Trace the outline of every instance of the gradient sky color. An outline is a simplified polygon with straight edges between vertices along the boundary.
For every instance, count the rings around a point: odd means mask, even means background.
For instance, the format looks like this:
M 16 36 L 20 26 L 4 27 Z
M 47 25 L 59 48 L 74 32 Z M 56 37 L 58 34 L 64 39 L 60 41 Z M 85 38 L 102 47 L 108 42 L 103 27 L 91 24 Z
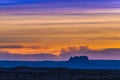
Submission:
M 52 54 L 57 55 L 61 54 L 61 50 L 64 49 L 69 49 L 67 48 L 72 47 L 89 46 L 90 49 L 98 50 L 110 48 L 120 48 L 120 0 L 0 0 L 0 51 L 3 52 L 9 52 L 12 54 L 42 54 L 40 53 L 47 54 Z

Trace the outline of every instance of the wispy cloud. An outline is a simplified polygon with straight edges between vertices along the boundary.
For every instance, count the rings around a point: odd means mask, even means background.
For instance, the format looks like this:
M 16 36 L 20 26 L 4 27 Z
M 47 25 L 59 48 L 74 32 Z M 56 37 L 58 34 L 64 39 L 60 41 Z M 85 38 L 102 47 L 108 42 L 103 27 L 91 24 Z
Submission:
M 61 13 L 60 11 L 62 10 L 62 13 L 67 12 L 69 12 L 66 14 L 71 14 L 69 13 L 74 12 L 74 10 L 80 10 L 80 12 L 83 12 L 85 10 L 90 10 L 105 9 L 116 9 L 120 8 L 120 1 L 118 0 L 91 0 L 93 1 L 89 0 L 74 0 L 76 1 L 71 0 L 67 1 L 69 0 L 3 0 L 5 1 L 1 0 L 0 2 L 1 6 L 2 4 L 3 6 L 0 7 L 0 13 L 2 13 L 8 15 L 29 15 L 44 14 L 49 14 L 47 15 L 53 14 L 57 14 Z M 5 5 L 3 5 L 4 3 Z M 20 5 L 17 5 L 18 4 Z M 57 7 L 54 7 L 55 6 Z
M 15 49 L 18 48 L 16 49 L 23 48 L 24 48 L 24 46 L 18 45 L 2 45 L 1 47 L 0 45 L 0 49 Z
M 19 60 L 32 60 L 30 59 L 37 60 L 46 60 L 44 59 L 53 60 L 65 60 L 69 58 L 70 56 L 83 55 L 87 55 L 91 58 L 97 59 L 101 58 L 108 59 L 118 59 L 118 53 L 116 53 L 116 50 L 111 50 L 114 52 L 109 52 L 109 53 L 104 50 L 96 51 L 91 49 L 85 48 L 85 52 L 84 53 L 83 48 L 69 48 L 69 50 L 65 50 L 61 51 L 60 56 L 52 55 L 57 53 L 47 53 L 50 52 L 60 50 L 61 48 L 65 48 L 69 46 L 74 46 L 90 45 L 90 47 L 97 49 L 113 47 L 116 48 L 116 47 L 120 47 L 120 29 L 119 25 L 120 21 L 119 16 L 120 18 L 120 0 L 0 0 L 0 49 L 4 49 L 8 51 L 8 53 L 5 52 L 1 52 L 0 56 L 2 56 L 0 59 L 4 59 L 13 60 L 18 59 L 14 57 L 19 57 Z M 12 54 L 16 52 L 18 51 L 18 53 L 25 52 L 40 53 L 36 55 L 20 55 Z M 31 44 L 43 45 L 41 46 L 24 46 L 27 45 L 33 45 Z M 53 50 L 45 51 L 50 48 L 45 46 L 51 46 L 49 47 Z M 22 44 L 20 45 L 8 45 L 10 44 Z M 86 51 L 86 49 L 89 50 L 89 55 Z M 4 58 L 2 53 L 3 53 L 7 56 L 4 56 Z M 109 54 L 113 55 L 112 58 Z M 42 57 L 43 55 L 44 54 L 45 57 Z M 25 49 L 23 48 L 27 48 L 27 50 Z M 40 49 L 44 49 L 43 51 Z M 115 55 L 112 54 L 115 53 Z M 34 50 L 32 51 L 29 50 Z
M 47 60 L 56 61 L 63 60 L 67 60 L 72 56 L 87 56 L 91 59 L 99 59 L 114 60 L 119 60 L 120 52 L 120 48 L 110 48 L 99 50 L 94 50 L 87 47 L 81 46 L 83 47 L 77 48 L 79 47 L 70 47 L 66 50 L 67 49 L 63 49 L 62 48 L 61 53 L 59 56 L 55 55 L 52 54 L 54 53 L 46 53 L 30 54 L 18 54 L 6 52 L 0 52 L 0 60 L 13 60 L 28 61 L 40 61 Z
M 35 46 L 29 46 L 17 45 L 0 45 L 0 49 L 20 49 L 24 48 L 33 49 L 49 49 L 49 47 L 45 47 Z
M 37 61 L 50 60 L 58 60 L 58 57 L 55 55 L 42 53 L 38 54 L 26 54 L 28 55 L 17 54 L 13 53 L 15 54 L 7 52 L 0 52 L 0 60 L 8 60 L 12 61 L 10 60 L 17 61 Z

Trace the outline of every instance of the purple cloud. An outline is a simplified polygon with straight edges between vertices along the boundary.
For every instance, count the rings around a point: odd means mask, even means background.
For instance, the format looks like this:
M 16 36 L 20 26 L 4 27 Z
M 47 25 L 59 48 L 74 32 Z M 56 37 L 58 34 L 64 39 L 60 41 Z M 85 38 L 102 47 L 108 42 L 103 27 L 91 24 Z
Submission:
M 112 60 L 120 60 L 119 58 L 120 54 L 120 48 L 111 48 L 100 50 L 93 50 L 87 47 L 81 46 L 83 47 L 78 48 L 74 47 L 69 47 L 68 50 L 63 49 L 61 50 L 61 54 L 58 56 L 54 55 L 50 53 L 46 53 L 30 54 L 25 55 L 21 54 L 18 54 L 6 52 L 0 52 L 0 60 L 16 60 L 20 61 L 18 60 L 23 61 L 42 61 L 46 60 L 57 61 L 67 60 L 71 57 L 78 56 L 87 56 L 91 59 L 97 59 Z
M 37 49 L 49 49 L 49 47 L 45 47 L 33 46 L 29 46 L 17 45 L 0 45 L 0 49 L 20 49 L 24 48 Z
M 103 59 L 110 60 L 108 59 L 115 60 L 119 60 L 120 52 L 120 48 L 110 48 L 99 50 L 93 50 L 87 47 L 81 46 L 83 47 L 78 48 L 74 47 L 71 47 L 67 50 L 62 49 L 64 50 L 62 50 L 60 55 L 63 59 L 64 56 L 64 59 L 69 59 L 69 57 L 74 56 L 85 56 L 83 55 L 88 56 L 89 56 L 90 59 Z
M 15 49 L 18 48 L 16 49 L 23 48 L 25 47 L 21 45 L 2 45 L 1 44 L 0 49 Z
M 0 4 L 3 6 L 0 6 L 0 12 L 3 16 L 4 14 L 13 15 L 36 15 L 37 13 L 37 15 L 41 14 L 39 15 L 44 14 L 57 14 L 61 12 L 58 12 L 62 10 L 64 12 L 62 13 L 69 11 L 67 10 L 71 10 L 71 11 L 76 9 L 79 10 L 86 10 L 95 9 L 93 10 L 100 9 L 109 9 L 120 8 L 120 1 L 118 0 L 68 0 L 70 1 L 66 0 L 0 0 Z
M 17 61 L 37 61 L 50 60 L 56 60 L 59 58 L 55 55 L 49 54 L 39 53 L 41 54 L 25 54 L 27 55 L 19 54 L 14 54 L 16 53 L 12 54 L 14 53 L 4 52 L 0 52 L 0 60 L 4 60 Z

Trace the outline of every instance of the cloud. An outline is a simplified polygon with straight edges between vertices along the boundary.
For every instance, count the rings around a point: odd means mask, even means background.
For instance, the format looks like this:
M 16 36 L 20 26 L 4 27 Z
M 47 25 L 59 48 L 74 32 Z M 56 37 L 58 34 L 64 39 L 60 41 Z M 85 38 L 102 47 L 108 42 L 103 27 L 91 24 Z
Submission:
M 56 15 L 60 16 L 62 15 L 66 16 L 64 15 L 70 16 L 70 15 L 74 16 L 75 15 L 79 16 L 82 15 L 84 16 L 91 15 L 89 16 L 94 15 L 107 15 L 108 13 L 112 15 L 119 15 L 119 10 L 115 10 L 117 11 L 115 12 L 112 10 L 119 9 L 120 7 L 120 1 L 116 0 L 0 0 L 0 5 L 4 5 L 0 7 L 0 15 L 7 15 L 7 16 L 9 15 L 14 16 L 12 15 L 17 16 L 22 15 L 22 16 L 26 15 L 28 16 L 33 15 L 37 16 L 35 15 Z M 98 13 L 93 12 L 95 11 L 99 11 L 102 10 L 103 8 L 103 13 L 102 11 Z M 109 8 L 111 12 L 106 12 L 104 11 L 109 11 Z M 89 13 L 86 13 L 87 12 Z M 91 13 L 92 12 L 94 13 Z
M 119 60 L 120 52 L 120 48 L 110 48 L 99 50 L 93 50 L 85 46 L 86 47 L 83 46 L 79 48 L 73 47 L 69 47 L 68 50 L 63 49 L 61 52 L 60 56 L 65 59 L 69 59 L 69 57 L 74 56 L 85 56 L 83 55 L 88 56 L 89 56 L 90 59 L 107 59 L 105 60 L 109 59 L 114 60 Z
M 46 60 L 55 61 L 60 61 L 67 60 L 72 56 L 87 56 L 91 59 L 97 59 L 112 60 L 119 60 L 120 52 L 120 48 L 109 48 L 101 50 L 93 50 L 89 48 L 87 46 L 83 46 L 79 48 L 75 47 L 70 47 L 66 50 L 67 49 L 63 49 L 62 48 L 61 53 L 59 56 L 55 55 L 54 55 L 51 53 L 45 53 L 29 54 L 24 55 L 26 54 L 18 54 L 6 52 L 0 52 L 0 60 L 11 60 L 26 61 L 42 61 Z
M 89 40 L 120 40 L 120 37 L 95 37 L 93 38 L 86 38 Z
M 23 48 L 25 47 L 21 45 L 20 45 L 2 45 L 1 47 L 0 45 L 0 49 L 15 49 L 18 48 L 16 49 Z
M 37 49 L 49 49 L 49 47 L 44 47 L 40 46 L 42 47 L 38 46 L 29 46 L 17 45 L 2 45 L 1 44 L 0 49 L 20 49 L 24 48 Z
M 56 60 L 59 58 L 55 55 L 49 54 L 39 53 L 41 54 L 26 54 L 28 55 L 17 54 L 13 53 L 15 54 L 7 52 L 6 52 L 0 52 L 0 60 L 4 60 L 17 61 L 37 61 L 50 60 Z
M 50 49 L 50 47 L 42 46 L 29 46 L 25 48 L 37 49 Z

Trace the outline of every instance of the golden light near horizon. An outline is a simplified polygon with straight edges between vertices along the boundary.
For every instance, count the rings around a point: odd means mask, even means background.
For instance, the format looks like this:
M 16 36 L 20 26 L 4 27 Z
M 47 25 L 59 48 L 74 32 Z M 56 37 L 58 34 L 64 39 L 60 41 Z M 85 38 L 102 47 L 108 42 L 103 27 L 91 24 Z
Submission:
M 17 48 L 15 49 L 9 48 L 1 48 L 0 50 L 3 51 L 7 51 L 16 54 L 37 54 L 42 53 L 46 54 L 48 53 L 57 55 L 61 53 L 60 52 L 62 48 L 66 49 L 73 46 L 75 47 L 84 46 L 88 46 L 93 49 L 117 48 L 120 48 L 120 9 L 118 8 L 111 8 L 107 9 L 105 8 L 97 9 L 92 9 L 72 8 L 63 8 L 65 7 L 59 8 L 51 9 L 51 11 L 48 10 L 48 11 L 40 9 L 36 8 L 39 5 L 33 5 L 30 7 L 30 5 L 27 5 L 27 10 L 24 4 L 24 6 L 22 5 L 24 7 L 16 6 L 20 8 L 21 9 L 14 9 L 13 6 L 9 8 L 13 10 L 11 11 L 5 11 L 7 10 L 0 11 L 0 46 L 9 45 L 21 45 L 25 47 L 21 48 Z M 28 46 L 37 46 L 37 48 L 31 48 Z M 32 10 L 31 7 L 32 7 L 34 8 Z M 23 10 L 24 8 L 25 7 L 25 10 Z M 6 10 L 6 5 L 5 8 Z

